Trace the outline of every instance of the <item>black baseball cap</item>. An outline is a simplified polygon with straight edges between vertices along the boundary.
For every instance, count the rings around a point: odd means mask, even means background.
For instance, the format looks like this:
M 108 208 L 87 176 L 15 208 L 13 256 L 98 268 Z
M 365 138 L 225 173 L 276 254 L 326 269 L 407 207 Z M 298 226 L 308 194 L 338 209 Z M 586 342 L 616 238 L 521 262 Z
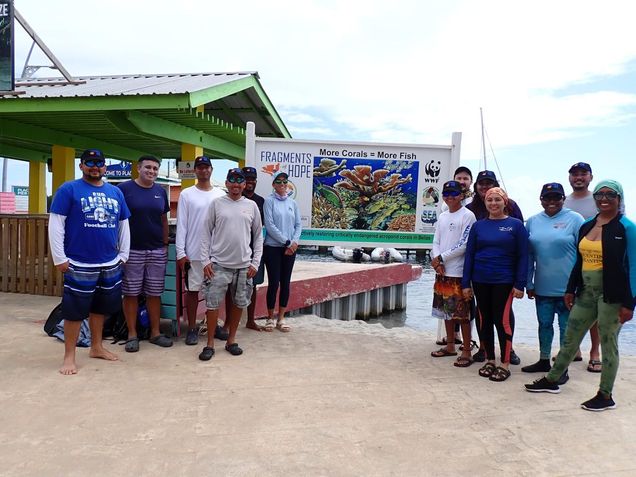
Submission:
M 245 178 L 257 178 L 257 170 L 253 167 L 252 167 L 247 166 L 242 168 L 242 171 Z
M 543 198 L 548 195 L 560 195 L 565 198 L 565 192 L 563 186 L 559 183 L 554 182 L 552 183 L 548 183 L 543 186 L 541 191 L 540 198 Z
M 588 172 L 592 173 L 592 169 L 590 165 L 588 163 L 582 162 L 577 162 L 571 166 L 568 172 L 572 173 L 577 169 L 581 169 Z
M 489 170 L 485 170 L 478 173 L 477 177 L 475 182 L 478 183 L 483 180 L 490 180 L 496 183 L 497 183 L 497 179 L 495 173 Z
M 459 166 L 455 171 L 453 177 L 462 172 L 468 174 L 472 180 L 473 176 L 472 173 L 470 169 L 464 166 Z
M 233 168 L 229 170 L 227 174 L 226 179 L 228 179 L 232 177 L 241 177 L 245 180 L 245 175 L 242 170 L 241 168 Z
M 443 188 L 442 193 L 449 192 L 453 192 L 462 193 L 463 191 L 462 185 L 457 181 L 452 180 L 443 184 Z
M 105 157 L 102 151 L 98 149 L 88 149 L 84 151 L 80 157 L 81 161 L 83 162 L 87 160 L 101 160 L 105 161 Z
M 203 165 L 212 167 L 212 164 L 210 159 L 206 156 L 199 156 L 195 158 L 194 165 L 195 168 L 200 165 Z

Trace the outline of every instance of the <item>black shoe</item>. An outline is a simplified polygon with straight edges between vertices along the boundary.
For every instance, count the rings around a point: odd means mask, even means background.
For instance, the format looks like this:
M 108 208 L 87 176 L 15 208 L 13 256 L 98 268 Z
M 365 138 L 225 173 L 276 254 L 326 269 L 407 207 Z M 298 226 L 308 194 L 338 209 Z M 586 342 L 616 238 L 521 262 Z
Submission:
M 483 362 L 487 359 L 486 358 L 485 350 L 481 349 L 474 354 L 472 358 L 474 362 Z
M 165 348 L 170 347 L 173 345 L 173 341 L 169 337 L 160 334 L 156 336 L 149 339 L 149 343 Z
M 550 371 L 551 367 L 549 359 L 540 359 L 535 363 L 521 368 L 522 372 L 531 373 L 542 372 L 546 372 Z
M 566 369 L 557 382 L 557 385 L 562 385 L 566 384 L 569 380 L 568 370 Z
M 520 365 L 521 361 L 517 354 L 516 354 L 514 350 L 511 350 L 510 355 L 510 364 L 513 365 Z
M 215 349 L 211 347 L 206 346 L 199 355 L 199 359 L 202 361 L 208 361 L 213 357 L 215 353 Z
M 229 332 L 222 327 L 218 325 L 217 324 L 214 334 L 215 338 L 226 342 L 229 336 Z
M 241 349 L 237 343 L 233 343 L 233 344 L 224 346 L 226 351 L 227 351 L 234 356 L 238 356 L 242 354 L 243 350 Z
M 542 377 L 531 384 L 525 384 L 525 387 L 528 392 L 540 392 L 555 393 L 560 393 L 560 389 L 557 383 L 549 382 L 546 377 Z
M 613 400 L 611 395 L 607 398 L 599 391 L 595 397 L 581 404 L 582 408 L 589 411 L 602 411 L 616 408 L 616 404 Z
M 186 345 L 194 345 L 198 344 L 198 331 L 196 328 L 187 331 L 185 342 Z

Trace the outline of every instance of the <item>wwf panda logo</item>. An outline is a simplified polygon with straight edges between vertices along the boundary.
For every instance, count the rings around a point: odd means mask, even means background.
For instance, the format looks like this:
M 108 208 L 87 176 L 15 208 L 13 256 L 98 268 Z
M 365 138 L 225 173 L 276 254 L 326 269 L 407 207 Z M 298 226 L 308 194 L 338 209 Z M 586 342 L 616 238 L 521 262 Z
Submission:
M 431 160 L 425 167 L 425 171 L 427 175 L 434 178 L 439 176 L 441 169 L 441 161 L 439 161 Z

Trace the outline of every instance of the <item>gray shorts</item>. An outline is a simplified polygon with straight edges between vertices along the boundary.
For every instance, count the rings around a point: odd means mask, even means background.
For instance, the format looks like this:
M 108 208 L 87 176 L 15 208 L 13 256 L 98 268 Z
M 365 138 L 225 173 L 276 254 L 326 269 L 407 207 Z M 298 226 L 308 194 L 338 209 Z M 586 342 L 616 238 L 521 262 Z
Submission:
M 124 264 L 122 290 L 124 296 L 137 296 L 143 294 L 154 297 L 161 296 L 164 290 L 165 274 L 168 257 L 166 248 L 151 250 L 130 250 L 128 261 Z
M 212 266 L 214 275 L 209 283 L 204 285 L 202 290 L 206 301 L 206 306 L 208 310 L 218 310 L 226 294 L 227 289 L 229 285 L 233 303 L 239 308 L 247 308 L 251 300 L 251 296 L 253 287 L 251 278 L 247 278 L 247 273 L 250 268 L 236 269 L 225 268 L 213 262 Z

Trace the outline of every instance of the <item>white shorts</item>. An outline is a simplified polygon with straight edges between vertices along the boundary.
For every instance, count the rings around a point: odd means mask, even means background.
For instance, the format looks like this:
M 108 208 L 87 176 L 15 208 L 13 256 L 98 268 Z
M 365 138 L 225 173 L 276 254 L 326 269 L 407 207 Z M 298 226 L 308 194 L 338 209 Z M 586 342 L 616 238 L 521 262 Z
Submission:
M 190 267 L 186 269 L 185 274 L 185 285 L 187 291 L 198 292 L 203 288 L 203 282 L 204 278 L 203 273 L 203 268 L 202 261 L 193 261 L 189 261 Z

